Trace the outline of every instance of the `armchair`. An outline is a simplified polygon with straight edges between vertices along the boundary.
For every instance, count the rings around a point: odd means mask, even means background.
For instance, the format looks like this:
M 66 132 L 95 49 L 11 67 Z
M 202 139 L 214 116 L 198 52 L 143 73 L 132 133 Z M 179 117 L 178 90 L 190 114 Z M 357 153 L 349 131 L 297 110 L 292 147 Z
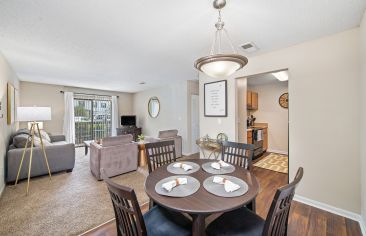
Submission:
M 182 137 L 178 135 L 178 130 L 165 130 L 163 131 L 159 131 L 159 133 L 158 138 L 163 141 L 172 140 L 174 140 L 175 147 L 176 153 L 176 158 L 178 158 L 182 157 Z
M 90 168 L 93 175 L 97 180 L 102 180 L 100 169 L 103 168 L 107 176 L 110 177 L 126 173 L 132 171 L 136 170 L 138 167 L 138 149 L 137 144 L 132 142 L 134 137 L 130 134 L 124 135 L 109 137 L 102 139 L 102 146 L 94 142 L 90 144 Z

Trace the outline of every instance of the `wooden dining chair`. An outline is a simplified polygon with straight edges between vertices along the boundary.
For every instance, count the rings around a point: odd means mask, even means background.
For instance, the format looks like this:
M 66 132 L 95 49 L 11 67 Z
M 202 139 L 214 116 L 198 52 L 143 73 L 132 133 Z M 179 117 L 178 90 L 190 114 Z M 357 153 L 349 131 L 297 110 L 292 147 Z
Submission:
M 303 168 L 299 167 L 298 171 L 293 182 L 278 189 L 274 197 L 268 214 L 266 220 L 262 219 L 262 218 L 246 208 L 241 208 L 224 214 L 212 222 L 207 228 L 207 236 L 215 236 L 224 235 L 228 236 L 232 235 L 251 236 L 287 236 L 288 219 L 291 205 L 295 192 L 296 188 L 303 176 Z
M 177 236 L 187 236 L 191 235 L 191 221 L 181 214 L 176 212 L 172 212 L 162 207 L 156 206 L 151 209 L 143 215 L 139 206 L 136 196 L 135 191 L 131 188 L 117 184 L 112 181 L 108 178 L 104 169 L 101 169 L 102 177 L 108 188 L 112 202 L 116 220 L 117 232 L 117 236 L 168 236 L 172 235 Z
M 171 163 L 176 161 L 176 156 L 174 140 L 167 140 L 169 141 L 165 141 L 150 143 L 145 144 L 146 153 L 148 164 L 149 173 L 150 173 L 161 166 L 166 164 Z
M 250 144 L 239 143 L 227 141 L 222 142 L 221 155 L 221 159 L 226 162 L 231 164 L 240 166 L 248 170 L 252 170 L 252 160 L 254 153 L 254 145 Z M 254 212 L 256 212 L 256 201 L 254 198 L 251 202 L 246 205 L 246 207 Z
M 254 145 L 252 144 L 237 143 L 235 142 L 225 141 L 222 143 L 221 158 L 222 160 L 231 164 L 237 165 L 249 170 L 253 169 L 252 168 L 252 160 L 254 153 Z

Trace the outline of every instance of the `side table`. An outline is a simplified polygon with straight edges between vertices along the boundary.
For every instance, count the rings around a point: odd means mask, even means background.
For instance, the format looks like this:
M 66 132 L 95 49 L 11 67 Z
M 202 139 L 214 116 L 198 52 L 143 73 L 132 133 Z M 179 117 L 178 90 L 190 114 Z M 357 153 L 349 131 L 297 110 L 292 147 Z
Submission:
M 141 143 L 137 142 L 139 152 L 138 157 L 138 166 L 142 167 L 147 165 L 147 159 L 146 154 L 145 143 Z

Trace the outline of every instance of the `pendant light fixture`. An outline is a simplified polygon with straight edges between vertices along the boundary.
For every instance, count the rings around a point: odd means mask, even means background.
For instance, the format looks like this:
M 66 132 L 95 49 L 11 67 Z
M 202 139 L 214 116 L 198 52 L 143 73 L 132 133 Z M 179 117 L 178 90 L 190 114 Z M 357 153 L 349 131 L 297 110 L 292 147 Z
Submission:
M 218 18 L 218 22 L 215 24 L 216 30 L 213 42 L 211 48 L 210 55 L 197 59 L 194 65 L 196 69 L 202 72 L 211 77 L 218 78 L 226 77 L 231 75 L 242 68 L 248 63 L 248 59 L 244 56 L 238 54 L 225 28 L 224 27 L 224 23 L 221 18 L 221 10 L 226 6 L 226 0 L 214 0 L 213 7 L 218 10 L 219 15 Z M 221 45 L 223 36 L 226 36 L 228 42 L 233 52 L 226 54 L 227 53 L 222 53 L 222 49 Z

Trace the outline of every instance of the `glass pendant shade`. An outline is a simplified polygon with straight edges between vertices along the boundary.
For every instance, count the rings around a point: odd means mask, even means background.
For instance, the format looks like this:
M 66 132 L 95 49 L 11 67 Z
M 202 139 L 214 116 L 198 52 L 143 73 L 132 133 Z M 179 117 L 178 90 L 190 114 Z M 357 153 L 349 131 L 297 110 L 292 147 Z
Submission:
M 232 54 L 217 54 L 215 55 L 209 56 L 198 59 L 195 64 L 196 68 L 209 76 L 214 78 L 218 78 L 227 77 L 233 74 L 238 70 L 242 68 L 246 65 L 248 61 L 246 57 L 238 55 Z

